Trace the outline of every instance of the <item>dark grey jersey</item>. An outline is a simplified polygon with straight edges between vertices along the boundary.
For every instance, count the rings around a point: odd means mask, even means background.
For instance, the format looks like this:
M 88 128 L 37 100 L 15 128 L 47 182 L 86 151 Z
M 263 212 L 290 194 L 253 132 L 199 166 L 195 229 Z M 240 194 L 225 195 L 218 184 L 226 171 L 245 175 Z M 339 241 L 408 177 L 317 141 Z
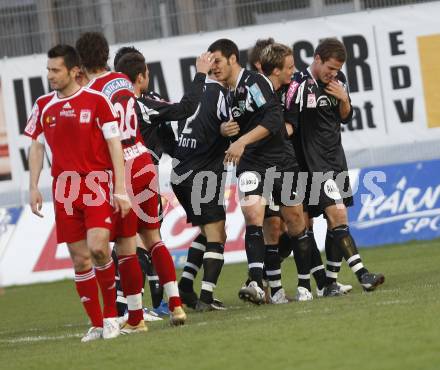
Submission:
M 352 117 L 353 110 L 351 109 L 349 116 L 344 120 L 340 117 L 339 108 L 339 102 L 334 96 L 330 95 L 325 92 L 325 85 L 320 81 L 315 81 L 309 69 L 304 71 L 295 73 L 295 74 L 286 94 L 286 110 L 285 117 L 286 121 L 297 125 L 301 141 L 301 148 L 303 152 L 306 166 L 310 172 L 324 172 L 331 171 L 340 172 L 348 170 L 345 155 L 341 141 L 341 123 L 346 123 L 350 121 Z M 348 91 L 346 79 L 343 73 L 339 72 L 337 78 L 339 82 Z
M 265 128 L 270 132 L 269 136 L 246 147 L 238 166 L 237 173 L 249 170 L 263 172 L 268 168 L 275 166 L 279 169 L 282 169 L 284 156 L 285 155 L 283 137 L 283 126 L 284 128 L 279 100 L 273 89 L 271 82 L 267 78 L 260 74 L 243 69 L 241 70 L 235 89 L 230 91 L 230 99 L 233 119 L 240 125 L 240 135 L 244 135 L 260 125 Z
M 216 81 L 207 79 L 205 83 L 205 87 L 199 104 L 194 114 L 185 120 L 178 121 L 178 139 L 174 154 L 175 161 L 173 166 L 175 174 L 180 176 L 191 173 L 187 180 L 192 179 L 195 174 L 201 171 L 212 171 L 218 174 L 224 170 L 223 163 L 225 152 L 229 144 L 229 140 L 220 134 L 220 125 L 230 120 L 230 109 L 227 100 L 227 89 Z

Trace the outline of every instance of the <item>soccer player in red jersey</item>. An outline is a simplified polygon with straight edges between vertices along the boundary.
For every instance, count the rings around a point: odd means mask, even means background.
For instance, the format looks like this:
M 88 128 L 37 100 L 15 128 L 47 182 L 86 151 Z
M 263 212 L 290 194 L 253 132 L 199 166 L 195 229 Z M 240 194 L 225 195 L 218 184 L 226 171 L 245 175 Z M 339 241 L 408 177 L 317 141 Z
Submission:
M 81 340 L 85 342 L 101 338 L 107 339 L 119 336 L 119 326 L 116 318 L 114 266 L 109 251 L 109 239 L 113 224 L 112 220 L 114 211 L 120 211 L 122 218 L 130 211 L 130 203 L 126 194 L 123 156 L 116 114 L 109 100 L 102 94 L 79 86 L 75 80 L 80 64 L 79 56 L 73 47 L 66 45 L 59 45 L 49 50 L 47 67 L 50 86 L 54 91 L 37 99 L 24 132 L 28 136 L 32 138 L 29 158 L 30 178 L 30 203 L 33 213 L 42 218 L 42 196 L 38 188 L 38 183 L 43 163 L 44 141 L 52 152 L 53 193 L 58 243 L 66 242 L 74 265 L 76 289 L 93 326 Z M 102 312 L 99 301 L 98 284 L 101 290 L 104 306 Z M 114 188 L 112 169 L 114 172 Z
M 147 249 L 151 252 L 153 263 L 156 269 L 161 283 L 169 299 L 170 321 L 172 325 L 183 325 L 186 319 L 186 315 L 183 309 L 178 290 L 174 265 L 171 255 L 161 239 L 159 231 L 160 225 L 158 215 L 157 173 L 154 164 L 141 136 L 135 110 L 136 98 L 133 93 L 133 86 L 124 74 L 108 71 L 107 63 L 109 56 L 109 47 L 106 39 L 101 33 L 89 32 L 82 35 L 76 42 L 76 46 L 81 58 L 83 68 L 90 82 L 88 86 L 105 94 L 112 102 L 119 115 L 121 136 L 126 166 L 129 170 L 126 185 L 132 199 L 134 209 L 126 220 L 122 220 L 118 232 L 130 231 L 130 235 L 135 235 L 138 231 Z M 136 256 L 136 243 L 134 238 L 130 246 L 130 259 L 139 266 Z M 119 271 L 122 285 L 124 290 L 124 278 L 122 268 L 120 246 L 118 241 Z M 142 278 L 139 272 L 138 284 L 141 292 Z M 128 308 L 130 312 L 130 303 L 127 298 Z

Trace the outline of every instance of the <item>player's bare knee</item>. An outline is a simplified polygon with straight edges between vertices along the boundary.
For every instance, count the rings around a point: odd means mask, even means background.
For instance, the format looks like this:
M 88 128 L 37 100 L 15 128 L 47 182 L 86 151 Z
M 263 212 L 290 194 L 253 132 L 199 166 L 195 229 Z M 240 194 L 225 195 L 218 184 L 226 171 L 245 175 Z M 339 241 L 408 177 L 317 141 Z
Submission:
M 159 231 L 159 229 L 142 229 L 139 234 L 142 240 L 145 247 L 150 252 L 152 248 L 157 242 L 161 241 L 161 237 Z

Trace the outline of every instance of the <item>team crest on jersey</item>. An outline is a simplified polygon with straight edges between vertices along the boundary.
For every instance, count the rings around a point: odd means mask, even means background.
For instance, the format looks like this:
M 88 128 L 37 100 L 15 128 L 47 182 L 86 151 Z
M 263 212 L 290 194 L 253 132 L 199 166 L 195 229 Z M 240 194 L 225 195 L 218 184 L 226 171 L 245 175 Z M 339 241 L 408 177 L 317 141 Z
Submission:
M 86 124 L 90 123 L 92 114 L 91 110 L 87 109 L 82 109 L 80 112 L 80 123 L 85 124 Z
M 134 91 L 132 83 L 126 79 L 121 77 L 122 78 L 117 78 L 110 81 L 106 84 L 104 86 L 102 90 L 102 91 L 110 100 L 114 93 L 121 90 L 128 90 L 132 92 Z
M 56 124 L 56 117 L 52 116 L 50 116 L 50 115 L 46 117 L 45 122 L 50 128 L 55 126 Z

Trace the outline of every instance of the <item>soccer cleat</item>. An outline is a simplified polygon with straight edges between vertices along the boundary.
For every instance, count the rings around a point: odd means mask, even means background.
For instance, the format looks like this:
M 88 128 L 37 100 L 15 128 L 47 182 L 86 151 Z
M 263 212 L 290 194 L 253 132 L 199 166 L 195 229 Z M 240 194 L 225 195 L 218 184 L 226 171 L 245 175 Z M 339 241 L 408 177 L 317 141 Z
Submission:
M 86 334 L 82 337 L 81 342 L 85 343 L 86 342 L 97 340 L 102 338 L 103 330 L 103 328 L 99 327 L 91 327 Z
M 373 291 L 379 286 L 383 284 L 385 280 L 384 274 L 378 273 L 379 274 L 367 272 L 361 276 L 360 281 L 361 284 L 364 290 L 368 292 Z
M 251 281 L 248 285 L 240 289 L 239 293 L 238 294 L 240 299 L 256 304 L 260 304 L 265 303 L 265 292 L 258 286 L 257 282 L 253 281 Z
M 284 288 L 279 289 L 274 295 L 270 297 L 270 303 L 275 304 L 284 304 L 289 303 L 289 301 L 286 296 L 285 293 Z
M 179 294 L 182 301 L 186 306 L 190 308 L 195 309 L 198 299 L 198 298 L 197 294 L 193 291 L 189 292 L 184 291 L 180 289 L 179 290 Z
M 323 291 L 323 297 L 331 297 L 342 296 L 346 294 L 348 294 L 340 288 L 342 287 L 336 283 L 332 283 L 322 289 Z
M 336 283 L 342 291 L 346 294 L 350 292 L 351 292 L 352 288 L 353 288 L 352 285 L 347 284 L 347 285 L 339 283 L 339 282 Z
M 159 321 L 164 320 L 153 310 L 149 310 L 147 307 L 143 308 L 143 320 L 148 322 Z
M 103 322 L 104 324 L 102 335 L 103 339 L 109 339 L 116 338 L 120 333 L 120 325 L 119 321 L 117 317 L 114 317 L 110 318 L 104 318 Z
M 298 288 L 297 286 L 297 292 L 295 297 L 295 301 L 309 301 L 313 300 L 313 297 L 310 291 L 307 289 L 303 287 L 299 286 Z
M 161 301 L 160 305 L 152 310 L 157 316 L 169 316 L 170 312 L 169 310 L 168 303 L 164 301 Z
M 173 311 L 170 311 L 170 323 L 173 327 L 174 326 L 184 325 L 185 321 L 186 321 L 187 317 L 182 307 L 183 306 L 176 306 Z
M 227 310 L 227 309 L 221 301 L 217 299 L 214 299 L 213 302 L 209 303 L 204 302 L 200 300 L 197 303 L 195 310 L 198 312 L 217 311 L 222 311 Z
M 122 335 L 125 335 L 139 333 L 147 332 L 148 330 L 147 326 L 145 324 L 144 320 L 142 320 L 135 326 L 130 325 L 127 321 L 124 325 L 123 325 L 120 331 L 121 336 Z

